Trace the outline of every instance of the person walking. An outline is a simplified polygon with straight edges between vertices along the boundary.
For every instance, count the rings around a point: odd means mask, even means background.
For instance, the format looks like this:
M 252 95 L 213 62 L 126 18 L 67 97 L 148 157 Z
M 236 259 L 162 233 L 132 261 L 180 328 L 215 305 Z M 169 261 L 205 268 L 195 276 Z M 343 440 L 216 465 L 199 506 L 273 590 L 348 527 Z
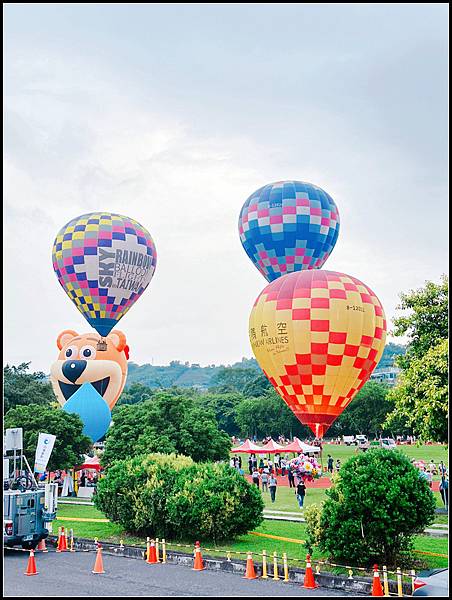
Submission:
M 268 484 L 272 503 L 274 503 L 275 502 L 277 485 L 277 481 L 275 476 L 271 474 L 269 480 Z
M 330 454 L 329 456 L 328 454 L 327 465 L 328 472 L 332 474 L 333 473 L 333 469 L 334 461 Z
M 289 465 L 288 472 L 288 476 L 289 488 L 291 488 L 295 487 L 295 484 L 293 471 L 291 467 Z
M 252 480 L 255 485 L 259 488 L 259 485 L 260 475 L 257 469 L 254 469 L 253 473 L 252 474 Z
M 269 476 L 267 472 L 267 469 L 264 469 L 261 476 L 262 488 L 262 492 L 267 491 L 268 491 L 268 482 Z
M 300 480 L 297 485 L 295 492 L 299 506 L 300 509 L 304 508 L 303 507 L 304 500 L 306 493 L 306 486 L 303 480 Z
M 446 509 L 448 509 L 448 480 L 444 474 L 441 478 L 441 481 L 439 486 L 439 490 L 444 504 Z

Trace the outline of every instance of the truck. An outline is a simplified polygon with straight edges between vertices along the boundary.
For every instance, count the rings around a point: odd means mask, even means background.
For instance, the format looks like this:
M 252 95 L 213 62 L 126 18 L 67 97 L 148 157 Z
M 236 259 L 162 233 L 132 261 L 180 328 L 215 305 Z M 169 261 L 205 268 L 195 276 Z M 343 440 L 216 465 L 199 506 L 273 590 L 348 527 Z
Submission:
M 13 447 L 14 457 L 9 456 L 4 444 L 3 477 L 4 512 L 3 517 L 3 541 L 4 547 L 20 546 L 24 549 L 34 549 L 42 539 L 47 538 L 51 529 L 51 523 L 56 517 L 58 487 L 56 483 L 38 484 L 21 448 Z

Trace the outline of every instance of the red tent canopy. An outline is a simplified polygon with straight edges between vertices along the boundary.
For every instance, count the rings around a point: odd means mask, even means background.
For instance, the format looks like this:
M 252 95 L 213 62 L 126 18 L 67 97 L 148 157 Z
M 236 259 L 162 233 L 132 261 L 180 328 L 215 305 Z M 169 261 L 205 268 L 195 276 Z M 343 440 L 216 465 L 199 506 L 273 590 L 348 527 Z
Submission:
M 278 444 L 272 439 L 270 439 L 263 447 L 259 448 L 256 452 L 260 454 L 275 453 L 281 452 L 285 450 L 285 447 Z
M 76 467 L 76 470 L 89 469 L 94 469 L 97 471 L 101 470 L 102 468 L 99 462 L 99 457 L 97 456 L 93 457 L 89 457 L 85 456 L 85 462 L 80 466 Z
M 293 442 L 292 442 L 285 447 L 285 451 L 288 452 L 303 452 L 303 448 L 300 441 L 297 437 L 294 437 L 294 438 Z
M 303 442 L 296 437 L 294 437 L 294 441 L 283 448 L 287 452 L 296 452 L 311 453 L 320 452 L 320 448 L 315 446 L 311 446 Z
M 249 454 L 258 452 L 262 449 L 261 448 L 252 442 L 248 439 L 245 442 L 238 447 L 231 450 L 232 453 L 249 453 Z

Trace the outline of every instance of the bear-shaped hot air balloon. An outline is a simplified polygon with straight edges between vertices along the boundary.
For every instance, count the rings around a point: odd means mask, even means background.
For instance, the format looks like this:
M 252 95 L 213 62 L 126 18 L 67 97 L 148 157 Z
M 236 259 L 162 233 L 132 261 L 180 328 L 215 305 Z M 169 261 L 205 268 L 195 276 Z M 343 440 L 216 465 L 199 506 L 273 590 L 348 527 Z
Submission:
M 340 226 L 339 213 L 333 198 L 321 188 L 312 184 L 300 181 L 289 180 L 272 183 L 264 186 L 256 191 L 247 199 L 242 208 L 239 219 L 239 233 L 241 242 L 250 260 L 268 281 L 272 281 L 288 273 L 321 268 L 331 253 L 337 241 Z
M 129 355 L 129 348 L 126 342 L 126 336 L 121 331 L 115 330 L 108 335 L 104 341 L 107 348 L 99 353 L 97 346 L 101 338 L 95 333 L 79 334 L 72 330 L 65 330 L 57 337 L 57 345 L 60 352 L 56 361 L 52 364 L 50 377 L 54 392 L 64 411 L 79 414 L 84 424 L 84 433 L 96 441 L 102 438 L 107 430 L 111 421 L 111 411 L 123 390 L 127 376 L 127 362 Z
M 258 297 L 251 312 L 249 326 L 249 332 L 252 349 L 259 364 L 278 393 L 301 422 L 309 426 L 318 438 L 322 438 L 329 427 L 348 405 L 367 380 L 378 363 L 384 350 L 386 334 L 386 322 L 383 308 L 377 296 L 362 282 L 356 278 L 342 273 L 323 270 L 310 270 L 291 273 L 279 278 L 267 285 Z

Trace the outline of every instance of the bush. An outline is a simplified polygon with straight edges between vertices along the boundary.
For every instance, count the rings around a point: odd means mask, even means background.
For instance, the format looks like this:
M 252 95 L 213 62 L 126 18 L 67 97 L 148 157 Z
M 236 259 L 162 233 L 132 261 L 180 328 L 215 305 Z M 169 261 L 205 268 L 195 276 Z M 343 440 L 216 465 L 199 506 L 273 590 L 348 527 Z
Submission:
M 413 535 L 420 533 L 433 521 L 436 502 L 426 480 L 420 477 L 418 469 L 413 466 L 407 457 L 398 451 L 382 449 L 373 449 L 350 459 L 343 465 L 333 486 L 327 493 L 328 498 L 325 502 L 321 517 L 319 547 L 337 561 L 365 566 L 375 563 L 384 564 L 388 566 L 403 565 L 405 560 L 412 558 Z
M 314 547 L 319 545 L 321 534 L 321 523 L 322 507 L 315 503 L 305 508 L 304 515 L 306 522 L 306 535 L 305 546 L 308 553 L 313 554 Z
M 224 464 L 194 463 L 191 458 L 178 455 L 153 454 L 116 462 L 108 470 L 106 476 L 99 481 L 94 503 L 111 521 L 121 524 L 125 530 L 139 535 L 172 539 L 209 539 L 215 542 L 236 537 L 258 526 L 263 520 L 263 501 L 259 490 L 250 484 L 235 470 Z

